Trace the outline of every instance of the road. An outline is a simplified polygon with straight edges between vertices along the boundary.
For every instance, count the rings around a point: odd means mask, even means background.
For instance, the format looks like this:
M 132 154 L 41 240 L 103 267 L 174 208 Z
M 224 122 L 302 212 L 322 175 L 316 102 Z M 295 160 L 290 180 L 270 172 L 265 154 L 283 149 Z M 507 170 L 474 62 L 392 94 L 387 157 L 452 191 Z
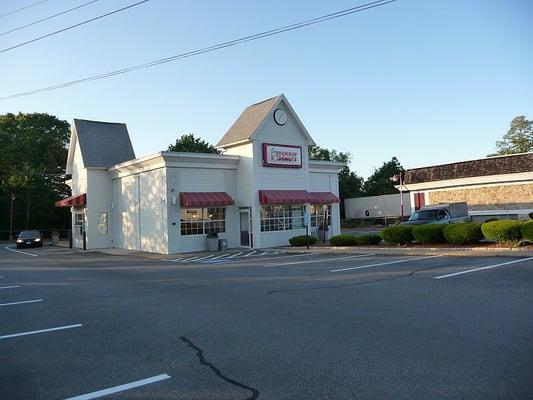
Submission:
M 533 259 L 510 257 L 421 257 L 332 254 L 291 254 L 274 251 L 235 251 L 221 256 L 196 256 L 165 260 L 76 252 L 67 249 L 47 248 L 19 253 L 0 247 L 0 398 L 9 399 L 156 399 L 533 399 Z

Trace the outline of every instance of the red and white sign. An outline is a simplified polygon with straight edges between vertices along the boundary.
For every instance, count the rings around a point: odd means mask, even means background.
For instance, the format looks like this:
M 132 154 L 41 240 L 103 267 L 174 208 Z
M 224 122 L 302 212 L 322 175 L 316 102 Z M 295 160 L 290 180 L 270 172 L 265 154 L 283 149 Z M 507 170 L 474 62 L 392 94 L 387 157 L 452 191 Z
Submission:
M 263 143 L 263 166 L 269 167 L 302 168 L 302 150 L 301 146 L 297 146 L 283 145 Z

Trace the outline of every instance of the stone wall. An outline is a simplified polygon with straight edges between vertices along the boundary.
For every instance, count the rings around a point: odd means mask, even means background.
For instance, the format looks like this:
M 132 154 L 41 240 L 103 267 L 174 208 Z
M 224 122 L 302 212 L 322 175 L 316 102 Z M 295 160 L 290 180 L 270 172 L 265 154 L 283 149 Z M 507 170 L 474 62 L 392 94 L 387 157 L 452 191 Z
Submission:
M 482 210 L 511 209 L 522 209 L 533 208 L 533 183 L 528 184 L 512 185 L 493 186 L 477 188 L 461 189 L 454 189 L 429 192 L 428 201 L 430 204 L 465 201 L 468 203 L 469 209 L 473 211 Z

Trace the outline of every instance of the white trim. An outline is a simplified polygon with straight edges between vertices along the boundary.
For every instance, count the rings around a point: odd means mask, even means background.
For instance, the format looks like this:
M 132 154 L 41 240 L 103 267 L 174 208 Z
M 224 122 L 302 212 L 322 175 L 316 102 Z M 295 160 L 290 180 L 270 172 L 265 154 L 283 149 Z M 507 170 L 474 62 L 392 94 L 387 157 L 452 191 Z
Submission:
M 495 186 L 505 184 L 516 184 L 533 183 L 533 172 L 524 172 L 522 173 L 509 174 L 489 175 L 465 178 L 445 180 L 408 184 L 404 183 L 404 186 L 410 191 L 429 190 L 434 191 L 439 189 L 443 189 L 457 187 L 471 187 L 477 185 L 484 186 L 491 185 Z

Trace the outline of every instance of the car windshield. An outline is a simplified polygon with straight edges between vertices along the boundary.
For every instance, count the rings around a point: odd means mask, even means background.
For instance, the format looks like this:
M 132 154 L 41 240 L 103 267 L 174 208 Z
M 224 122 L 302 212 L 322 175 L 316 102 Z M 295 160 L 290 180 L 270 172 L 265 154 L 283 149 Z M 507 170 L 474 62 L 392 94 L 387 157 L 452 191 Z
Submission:
M 28 239 L 40 237 L 40 235 L 39 231 L 33 230 L 29 231 L 22 231 L 19 235 L 18 237 L 24 239 Z
M 421 211 L 417 211 L 413 213 L 409 219 L 410 221 L 423 220 L 436 220 L 438 217 L 438 210 L 423 210 Z

